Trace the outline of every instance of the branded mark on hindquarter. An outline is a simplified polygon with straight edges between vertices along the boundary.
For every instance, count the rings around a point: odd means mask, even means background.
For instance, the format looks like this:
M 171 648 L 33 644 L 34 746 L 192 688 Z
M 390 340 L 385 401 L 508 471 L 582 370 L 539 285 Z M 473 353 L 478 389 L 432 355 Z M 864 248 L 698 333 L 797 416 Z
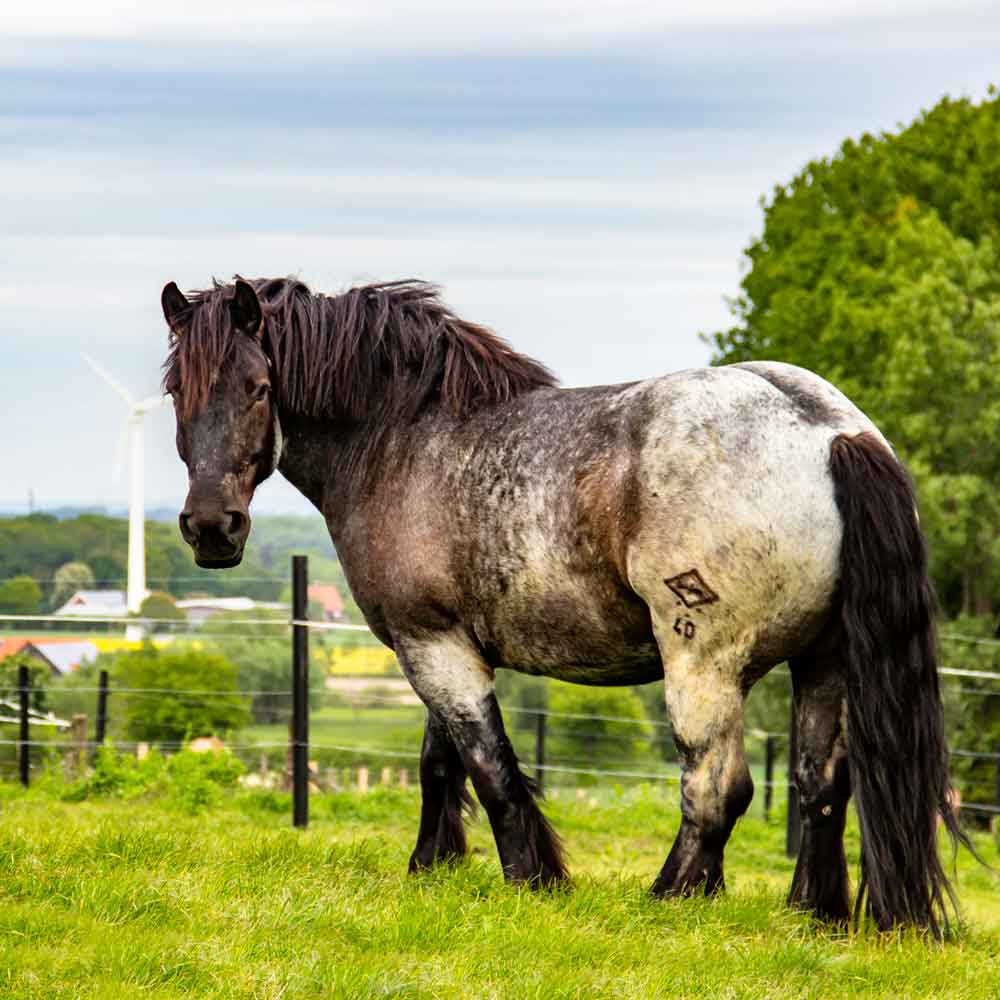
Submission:
M 714 603 L 719 600 L 718 596 L 704 580 L 699 571 L 695 568 L 673 577 L 664 579 L 665 583 L 687 608 L 693 608 Z

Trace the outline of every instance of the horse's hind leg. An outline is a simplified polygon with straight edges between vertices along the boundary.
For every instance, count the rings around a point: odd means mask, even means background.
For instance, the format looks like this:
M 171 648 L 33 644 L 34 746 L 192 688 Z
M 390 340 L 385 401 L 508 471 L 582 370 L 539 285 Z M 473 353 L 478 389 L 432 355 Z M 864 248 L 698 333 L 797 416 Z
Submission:
M 823 651 L 791 661 L 798 748 L 795 776 L 802 826 L 802 837 L 789 897 L 789 905 L 809 910 L 822 919 L 846 924 L 850 914 L 848 873 L 843 844 L 843 838 L 850 787 L 844 719 L 846 689 L 843 663 L 829 651 Z
M 566 877 L 559 841 L 537 806 L 534 785 L 522 772 L 507 736 L 493 690 L 492 672 L 468 637 L 458 630 L 414 638 L 398 638 L 395 651 L 409 680 L 430 711 L 443 723 L 489 819 L 506 879 L 536 885 L 558 881 Z
M 422 794 L 422 807 L 417 843 L 409 862 L 410 871 L 427 868 L 439 862 L 455 860 L 465 855 L 467 849 L 462 810 L 473 804 L 466 789 L 466 773 L 459 754 L 443 722 L 428 709 L 420 761 L 420 778 Z
M 724 887 L 723 852 L 734 825 L 752 800 L 753 786 L 743 747 L 743 700 L 738 666 L 719 661 L 698 662 L 694 652 L 667 650 L 660 642 L 664 655 L 666 700 L 681 764 L 682 820 L 674 844 L 651 890 L 657 896 L 688 895 L 703 891 L 707 896 Z

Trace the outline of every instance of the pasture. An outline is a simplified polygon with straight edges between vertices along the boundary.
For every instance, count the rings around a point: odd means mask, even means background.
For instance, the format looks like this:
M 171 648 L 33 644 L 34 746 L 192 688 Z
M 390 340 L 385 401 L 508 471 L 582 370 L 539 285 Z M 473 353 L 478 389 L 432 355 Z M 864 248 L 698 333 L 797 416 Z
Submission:
M 36 997 L 265 998 L 591 998 L 993 997 L 999 994 L 1000 880 L 964 855 L 958 860 L 958 885 L 966 921 L 950 943 L 935 946 L 913 935 L 837 934 L 783 908 L 792 865 L 783 855 L 783 815 L 766 824 L 755 810 L 737 826 L 728 855 L 727 894 L 721 899 L 658 902 L 646 893 L 679 822 L 675 788 L 588 791 L 582 800 L 564 790 L 545 807 L 566 842 L 574 881 L 572 890 L 536 893 L 503 884 L 489 828 L 480 814 L 469 831 L 474 855 L 459 867 L 413 877 L 404 874 L 420 808 L 417 792 L 393 790 L 314 796 L 308 832 L 288 829 L 288 798 L 268 793 L 232 792 L 217 806 L 191 816 L 159 798 L 61 801 L 57 786 L 43 782 L 29 792 L 7 784 L 0 789 L 0 996 L 25 1000 Z M 997 865 L 997 850 L 983 834 L 976 841 L 989 863 Z M 857 833 L 849 826 L 847 843 L 853 873 L 857 857 Z

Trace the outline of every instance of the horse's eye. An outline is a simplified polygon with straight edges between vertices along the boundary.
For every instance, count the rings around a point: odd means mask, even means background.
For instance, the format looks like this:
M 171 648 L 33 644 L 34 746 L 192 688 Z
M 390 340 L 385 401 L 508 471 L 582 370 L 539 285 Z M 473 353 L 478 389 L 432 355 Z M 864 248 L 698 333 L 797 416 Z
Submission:
M 266 398 L 270 390 L 270 387 L 268 383 L 260 383 L 254 387 L 251 398 L 255 403 Z

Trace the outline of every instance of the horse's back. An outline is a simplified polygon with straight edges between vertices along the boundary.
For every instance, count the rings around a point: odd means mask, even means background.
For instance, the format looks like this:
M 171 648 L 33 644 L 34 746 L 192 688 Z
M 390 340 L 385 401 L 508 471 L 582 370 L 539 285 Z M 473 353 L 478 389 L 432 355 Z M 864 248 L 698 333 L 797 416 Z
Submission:
M 534 391 L 436 435 L 431 424 L 427 445 L 398 478 L 391 522 L 381 516 L 372 535 L 397 557 L 369 559 L 366 572 L 389 574 L 375 579 L 381 600 L 404 605 L 389 614 L 410 617 L 417 598 L 470 627 L 490 663 L 592 683 L 637 683 L 660 675 L 665 638 L 687 654 L 712 656 L 721 642 L 744 649 L 748 660 L 776 661 L 793 654 L 820 624 L 834 590 L 841 531 L 828 469 L 829 443 L 837 433 L 870 429 L 870 422 L 834 389 L 812 374 L 782 364 L 692 370 L 628 385 Z

